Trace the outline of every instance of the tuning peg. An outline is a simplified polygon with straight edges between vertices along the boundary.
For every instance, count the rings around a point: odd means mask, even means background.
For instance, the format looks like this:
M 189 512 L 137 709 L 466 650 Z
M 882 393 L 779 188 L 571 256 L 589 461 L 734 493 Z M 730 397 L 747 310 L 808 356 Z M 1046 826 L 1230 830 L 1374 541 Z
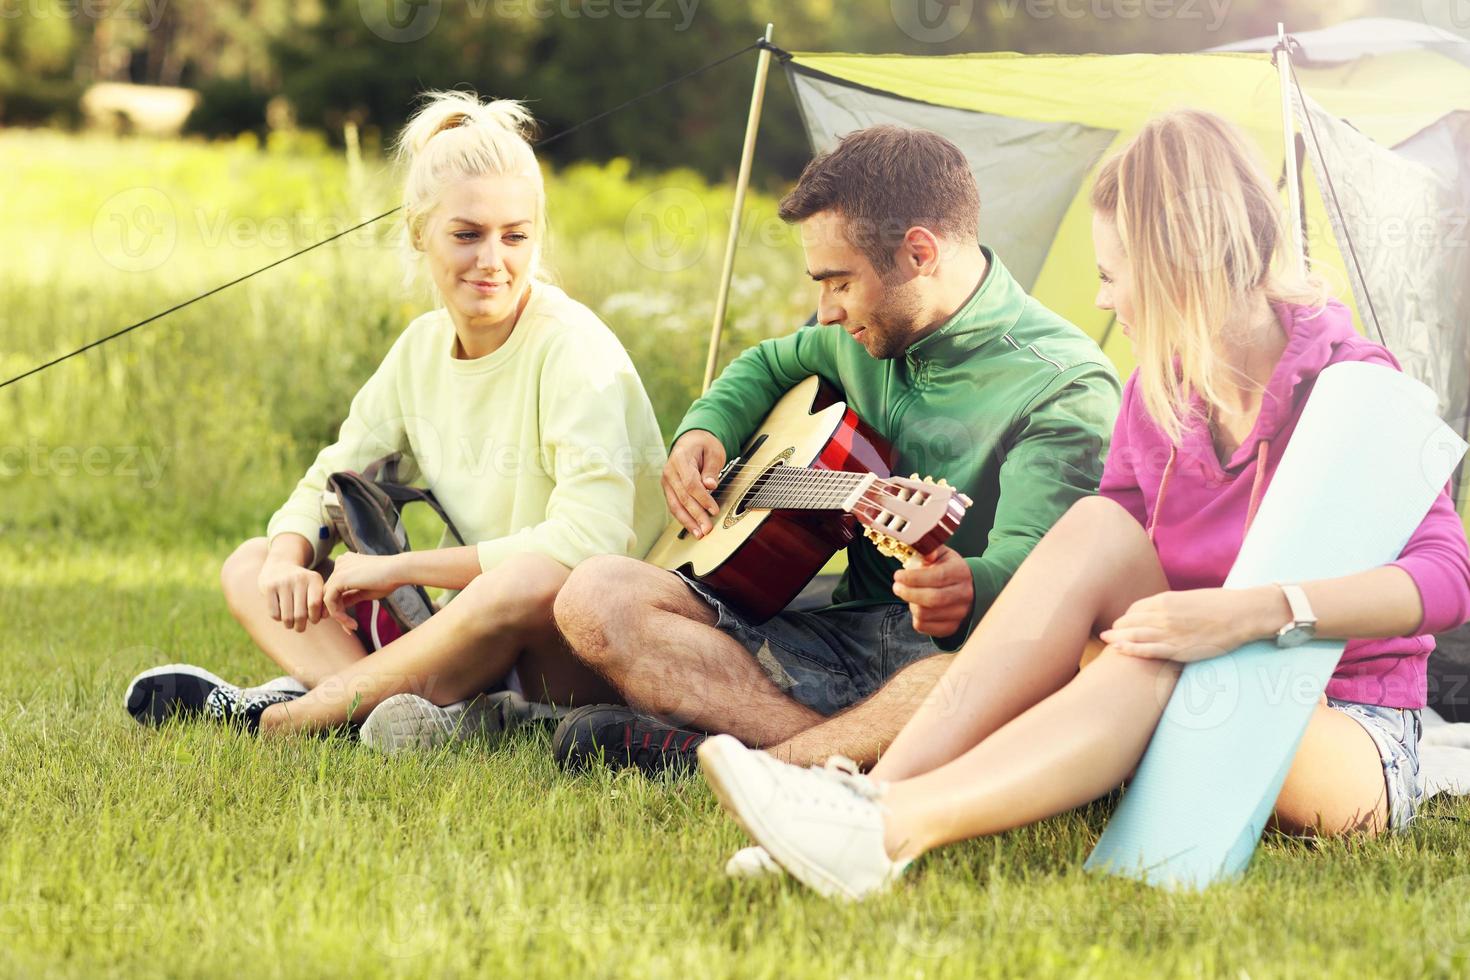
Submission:
M 911 474 L 910 479 L 916 481 L 920 479 L 920 475 L 916 472 Z

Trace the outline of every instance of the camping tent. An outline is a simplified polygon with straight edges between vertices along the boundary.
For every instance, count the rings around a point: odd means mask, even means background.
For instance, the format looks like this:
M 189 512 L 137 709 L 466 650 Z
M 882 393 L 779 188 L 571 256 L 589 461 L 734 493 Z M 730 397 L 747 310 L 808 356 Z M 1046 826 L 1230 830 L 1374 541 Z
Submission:
M 1253 137 L 1274 172 L 1287 173 L 1280 77 L 1271 62 L 1274 36 L 1197 54 L 1097 56 L 978 54 L 937 57 L 796 53 L 785 64 L 813 150 L 829 149 L 840 135 L 870 124 L 892 123 L 940 131 L 965 151 L 982 191 L 981 238 L 996 249 L 1025 289 L 1094 336 L 1122 373 L 1133 369 L 1131 348 L 1113 327 L 1112 315 L 1092 306 L 1096 287 L 1087 200 L 1094 168 L 1153 115 L 1182 105 L 1209 109 L 1233 119 Z M 1296 115 L 1304 245 L 1309 256 L 1353 309 L 1359 331 L 1386 343 L 1409 372 L 1437 392 L 1441 416 L 1457 431 L 1470 438 L 1470 42 L 1456 35 L 1410 21 L 1362 20 L 1299 36 L 1291 57 L 1305 100 L 1291 93 Z M 1454 720 L 1470 720 L 1470 632 L 1469 627 L 1440 638 L 1441 655 L 1431 665 L 1432 703 Z M 1457 487 L 1457 505 L 1470 528 L 1469 461 Z
M 933 129 L 953 139 L 968 156 L 982 192 L 982 235 L 1033 295 L 1093 335 L 1122 372 L 1132 370 L 1131 350 L 1108 314 L 1092 306 L 1096 288 L 1087 199 L 1094 168 L 1154 114 L 1184 105 L 1209 109 L 1233 119 L 1253 137 L 1274 172 L 1286 173 L 1279 75 L 1270 60 L 1273 39 L 1240 44 L 1240 50 L 1171 55 L 1074 56 L 975 54 L 938 57 L 797 53 L 785 63 L 813 149 L 827 149 L 845 132 L 882 122 Z M 1438 393 L 1442 415 L 1456 431 L 1470 435 L 1470 42 L 1433 28 L 1389 22 L 1356 22 L 1306 36 L 1293 58 L 1306 102 L 1296 101 L 1305 242 L 1309 256 L 1354 310 L 1360 331 L 1385 341 L 1412 374 Z M 1457 503 L 1470 521 L 1463 479 Z

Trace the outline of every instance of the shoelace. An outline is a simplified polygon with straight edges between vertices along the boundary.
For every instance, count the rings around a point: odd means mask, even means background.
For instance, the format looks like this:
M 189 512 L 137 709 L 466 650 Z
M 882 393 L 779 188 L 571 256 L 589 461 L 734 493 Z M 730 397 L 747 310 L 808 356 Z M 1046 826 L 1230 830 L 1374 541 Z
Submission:
M 828 758 L 823 766 L 813 765 L 809 767 L 809 771 L 819 774 L 824 778 L 843 786 L 864 801 L 878 801 L 883 793 L 884 785 L 862 773 L 857 763 L 845 756 L 835 755 Z
M 641 768 L 658 768 L 681 764 L 674 759 L 686 762 L 691 749 L 705 738 L 699 733 L 668 728 L 661 738 L 652 731 L 645 731 L 637 739 L 632 725 L 624 725 L 624 743 L 630 762 Z

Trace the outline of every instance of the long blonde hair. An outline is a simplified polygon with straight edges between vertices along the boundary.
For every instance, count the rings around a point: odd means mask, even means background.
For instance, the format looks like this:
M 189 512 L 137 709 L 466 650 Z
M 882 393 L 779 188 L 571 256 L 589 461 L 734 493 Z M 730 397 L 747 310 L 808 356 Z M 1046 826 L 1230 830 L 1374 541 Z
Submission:
M 423 254 L 417 245 L 445 186 L 455 181 L 488 175 L 522 177 L 533 181 L 537 202 L 536 250 L 531 263 L 531 276 L 539 277 L 547 229 L 544 179 L 530 142 L 535 132 L 534 118 L 520 102 L 509 100 L 482 101 L 475 93 L 460 91 L 432 91 L 421 94 L 421 105 L 404 126 L 394 145 L 394 155 L 406 170 L 403 203 L 405 216 L 403 241 L 407 266 L 406 283 L 411 285 L 422 274 Z
M 1219 357 L 1222 325 L 1240 322 L 1260 290 L 1268 300 L 1322 306 L 1327 292 L 1320 278 L 1299 274 L 1291 257 L 1281 201 L 1253 147 L 1234 125 L 1213 113 L 1183 109 L 1150 120 L 1125 149 L 1101 167 L 1090 198 L 1095 211 L 1112 219 L 1132 267 L 1134 310 L 1132 325 L 1145 409 L 1176 445 L 1191 425 L 1191 400 L 1197 395 L 1209 409 L 1221 407 L 1220 384 L 1229 368 Z

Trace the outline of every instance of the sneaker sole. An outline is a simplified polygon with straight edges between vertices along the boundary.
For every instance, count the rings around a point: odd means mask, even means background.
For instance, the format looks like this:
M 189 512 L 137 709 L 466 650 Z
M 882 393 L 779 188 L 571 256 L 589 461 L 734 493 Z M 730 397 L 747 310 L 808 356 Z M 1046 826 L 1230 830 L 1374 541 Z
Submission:
M 389 754 L 405 751 L 431 749 L 452 741 L 474 739 L 495 740 L 523 724 L 545 723 L 555 718 L 554 709 L 537 710 L 542 706 L 533 706 L 524 717 L 513 711 L 507 699 L 493 695 L 477 697 L 463 711 L 451 712 L 417 695 L 404 693 L 387 698 L 371 712 L 361 728 L 360 737 L 364 744 Z
M 468 717 L 469 709 L 457 715 L 419 696 L 405 693 L 388 697 L 372 711 L 361 727 L 359 738 L 364 745 L 387 754 L 416 750 L 428 750 L 453 740 L 457 731 Z
M 227 682 L 208 671 L 191 665 L 173 664 L 150 669 L 137 676 L 129 686 L 124 699 L 124 705 L 129 714 L 141 725 L 160 725 L 175 714 L 195 713 L 202 708 L 203 702 L 213 690 Z M 197 703 L 201 708 L 181 711 L 179 701 Z
M 749 751 L 731 736 L 714 736 L 704 742 L 697 750 L 702 773 L 722 806 L 756 843 L 764 847 L 773 859 L 789 873 L 825 897 L 856 901 L 866 897 L 849 890 L 843 882 L 807 860 L 798 851 L 787 847 L 784 838 L 771 832 L 759 808 L 746 805 L 746 792 L 732 773 L 740 771 L 739 754 Z

